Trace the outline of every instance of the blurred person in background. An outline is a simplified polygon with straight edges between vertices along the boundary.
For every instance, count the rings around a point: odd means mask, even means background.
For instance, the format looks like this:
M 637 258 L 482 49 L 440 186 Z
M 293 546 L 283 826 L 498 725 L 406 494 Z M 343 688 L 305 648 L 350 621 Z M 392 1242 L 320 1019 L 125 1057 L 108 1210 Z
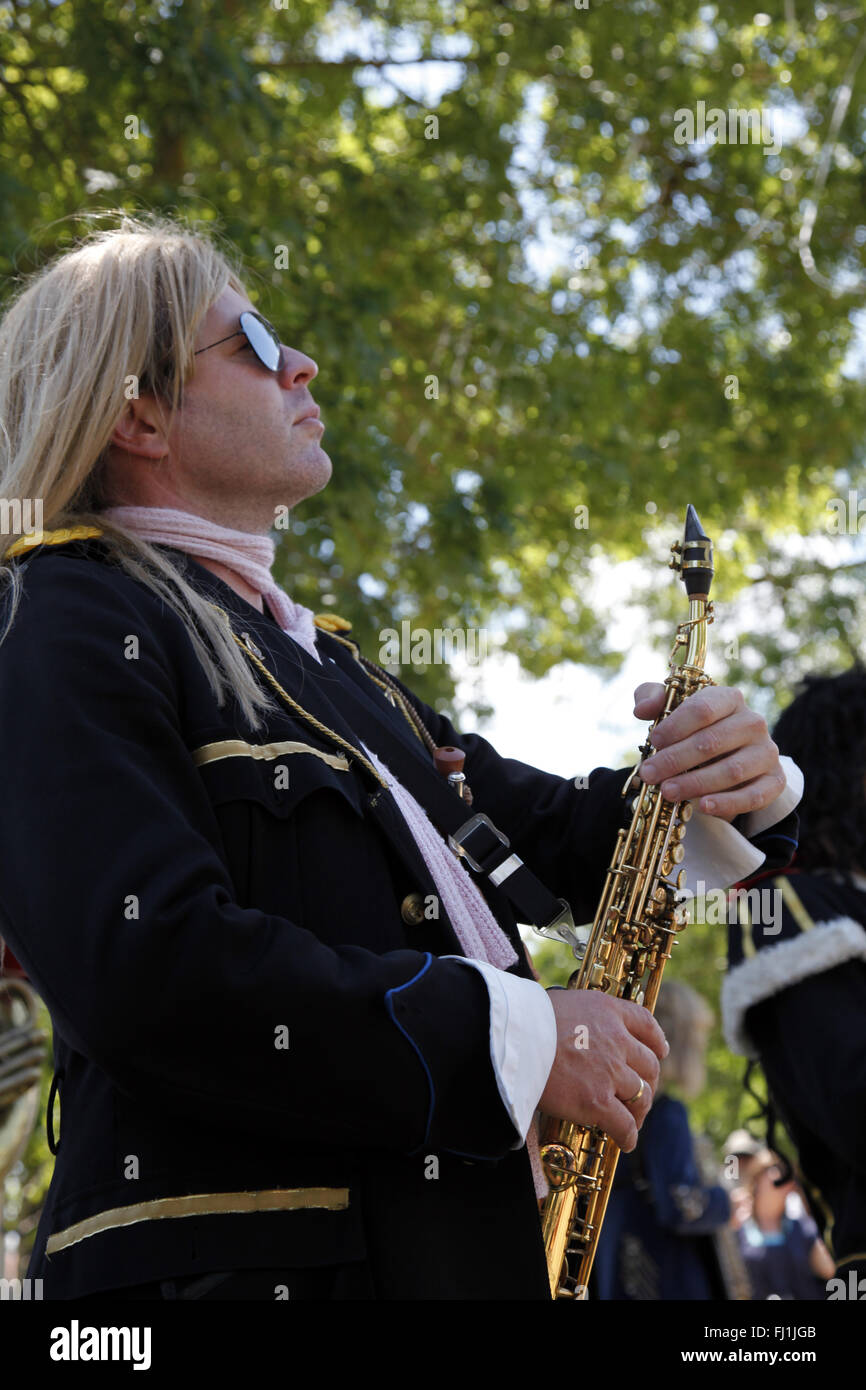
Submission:
M 725 1178 L 730 1183 L 729 1192 L 732 1208 L 731 1224 L 734 1229 L 738 1228 L 751 1212 L 751 1197 L 750 1180 L 763 1150 L 760 1142 L 745 1129 L 741 1128 L 732 1132 L 725 1141 Z M 728 1165 L 732 1160 L 733 1165 L 729 1173 Z
M 634 1152 L 621 1155 L 595 1262 L 595 1297 L 608 1300 L 707 1300 L 728 1298 L 712 1235 L 729 1224 L 732 1204 L 722 1185 L 707 1185 L 701 1173 L 685 1104 L 669 1093 L 673 1086 L 686 1098 L 696 1097 L 705 1086 L 705 1052 L 713 1014 L 699 994 L 681 981 L 668 979 L 662 984 L 655 1013 L 671 1048 L 662 1063 L 659 1088 Z
M 817 1225 L 798 1202 L 790 1203 L 797 1195 L 793 1178 L 785 1179 L 784 1166 L 775 1154 L 766 1149 L 759 1154 L 749 1180 L 751 1211 L 738 1230 L 741 1253 L 748 1272 L 753 1299 L 811 1300 L 824 1299 L 826 1282 L 834 1273 L 834 1262 L 818 1233 Z

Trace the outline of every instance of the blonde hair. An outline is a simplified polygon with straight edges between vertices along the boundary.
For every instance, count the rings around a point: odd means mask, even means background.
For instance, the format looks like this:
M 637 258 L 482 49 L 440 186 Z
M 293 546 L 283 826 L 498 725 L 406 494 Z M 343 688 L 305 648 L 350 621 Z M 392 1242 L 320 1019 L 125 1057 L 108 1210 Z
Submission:
M 135 217 L 119 212 L 106 215 L 119 226 L 99 228 L 20 285 L 0 324 L 0 497 L 7 500 L 0 519 L 0 592 L 6 592 L 7 620 L 0 635 L 1 643 L 12 625 L 22 594 L 22 569 L 7 553 L 19 536 L 10 530 L 11 505 L 35 507 L 45 530 L 81 525 L 100 525 L 113 562 L 171 606 L 183 621 L 220 706 L 232 692 L 253 729 L 261 726 L 260 712 L 273 707 L 273 700 L 258 684 L 219 615 L 153 546 L 103 518 L 103 467 L 111 435 L 126 406 L 132 378 L 139 392 L 151 391 L 170 422 L 182 404 L 184 387 L 193 373 L 194 340 L 203 316 L 227 286 L 245 294 L 237 263 L 200 230 L 162 216 Z
M 713 1022 L 712 1011 L 701 996 L 685 983 L 675 979 L 666 979 L 661 986 L 655 1012 L 655 1016 L 670 1046 L 669 1056 L 661 1062 L 661 1076 L 665 1085 L 676 1085 L 686 1097 L 693 1097 L 701 1091 L 704 1080 L 704 1055 L 706 1039 Z

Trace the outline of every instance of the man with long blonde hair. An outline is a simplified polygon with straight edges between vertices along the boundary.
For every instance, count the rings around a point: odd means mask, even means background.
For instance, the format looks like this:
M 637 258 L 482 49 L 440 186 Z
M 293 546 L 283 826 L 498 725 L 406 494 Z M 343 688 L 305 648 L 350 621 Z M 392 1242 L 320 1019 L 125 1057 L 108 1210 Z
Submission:
M 647 1009 L 595 993 L 547 992 L 532 977 L 515 920 L 547 921 L 562 898 L 580 921 L 592 916 L 622 812 L 622 771 L 595 769 L 588 788 L 499 756 L 486 740 L 457 728 L 361 656 L 340 618 L 316 619 L 272 580 L 274 519 L 322 489 L 332 473 L 311 388 L 317 364 L 287 345 L 250 302 L 240 273 L 209 239 L 167 219 L 124 220 L 85 239 L 19 289 L 0 326 L 0 414 L 4 427 L 0 495 L 41 504 L 41 528 L 1 535 L 0 756 L 5 786 L 0 837 L 0 929 L 50 1008 L 54 1029 L 54 1088 L 63 1102 L 56 1165 L 29 1267 L 49 1298 L 546 1298 L 547 1279 L 535 1197 L 543 1192 L 534 1111 L 604 1126 L 625 1150 L 633 1148 L 656 1084 L 665 1040 Z M 693 873 L 724 886 L 764 861 L 786 863 L 798 781 L 738 692 L 716 686 L 691 699 L 667 721 L 646 778 L 696 802 Z M 467 830 L 470 812 L 433 764 L 461 752 L 476 811 L 491 818 Z M 660 710 L 661 686 L 640 686 L 635 713 L 647 720 Z M 575 1030 L 585 1025 L 593 1046 L 576 1051 Z

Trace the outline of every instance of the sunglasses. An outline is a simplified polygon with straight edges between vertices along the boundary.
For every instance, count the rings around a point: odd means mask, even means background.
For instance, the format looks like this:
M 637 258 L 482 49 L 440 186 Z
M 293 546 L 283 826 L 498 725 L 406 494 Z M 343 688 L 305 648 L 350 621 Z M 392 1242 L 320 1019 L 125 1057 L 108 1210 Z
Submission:
M 245 336 L 262 364 L 270 371 L 280 371 L 285 364 L 286 356 L 277 331 L 265 318 L 255 311 L 245 311 L 239 317 L 240 329 L 213 343 L 204 348 L 198 350 L 192 355 L 198 355 L 236 336 Z

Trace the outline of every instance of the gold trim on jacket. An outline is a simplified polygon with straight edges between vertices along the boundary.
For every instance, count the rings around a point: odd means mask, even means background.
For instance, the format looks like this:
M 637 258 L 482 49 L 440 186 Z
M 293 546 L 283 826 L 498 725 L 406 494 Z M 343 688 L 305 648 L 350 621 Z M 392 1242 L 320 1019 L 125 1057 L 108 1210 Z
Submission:
M 275 759 L 287 754 L 301 753 L 314 755 L 338 770 L 349 771 L 349 761 L 344 755 L 332 754 L 301 742 L 291 740 L 264 744 L 253 744 L 237 739 L 229 739 L 206 744 L 192 751 L 192 759 L 197 766 L 231 757 L 243 756 L 261 760 Z
M 52 1255 L 96 1234 L 148 1220 L 217 1214 L 309 1209 L 345 1210 L 349 1205 L 349 1190 L 345 1188 L 318 1188 L 278 1189 L 257 1191 L 202 1194 L 158 1199 L 110 1209 L 87 1218 L 51 1235 L 46 1242 L 46 1255 Z

